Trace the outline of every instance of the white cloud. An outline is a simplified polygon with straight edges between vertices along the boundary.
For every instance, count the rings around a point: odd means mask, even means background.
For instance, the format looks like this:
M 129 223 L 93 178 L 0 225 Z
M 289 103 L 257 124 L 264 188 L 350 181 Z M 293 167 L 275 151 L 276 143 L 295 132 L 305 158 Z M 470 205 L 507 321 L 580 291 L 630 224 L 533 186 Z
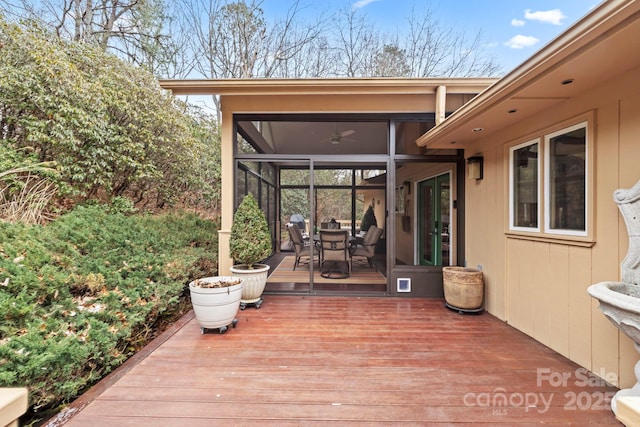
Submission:
M 525 25 L 527 23 L 523 20 L 515 19 L 512 19 L 511 24 L 512 26 L 517 27 L 521 27 Z
M 352 4 L 351 8 L 353 9 L 351 10 L 356 10 L 364 7 L 370 4 L 381 0 L 360 0 Z
M 511 48 L 516 49 L 521 49 L 526 47 L 530 47 L 538 43 L 539 39 L 535 37 L 531 36 L 519 35 L 515 35 L 517 36 L 512 37 L 509 41 L 505 42 L 505 45 Z
M 528 8 L 525 12 L 525 19 L 530 20 L 539 21 L 545 23 L 550 23 L 554 25 L 562 25 L 562 20 L 566 18 L 560 9 L 556 9 L 545 11 L 532 11 Z

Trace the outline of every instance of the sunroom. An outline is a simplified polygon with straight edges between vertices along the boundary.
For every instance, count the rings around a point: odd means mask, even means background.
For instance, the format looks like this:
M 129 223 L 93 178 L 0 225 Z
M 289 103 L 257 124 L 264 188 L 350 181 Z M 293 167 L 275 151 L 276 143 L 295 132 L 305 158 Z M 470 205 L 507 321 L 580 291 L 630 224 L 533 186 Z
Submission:
M 220 270 L 223 274 L 233 264 L 228 254 L 228 239 L 234 210 L 246 194 L 253 193 L 264 211 L 272 233 L 274 255 L 267 261 L 272 267 L 265 293 L 431 297 L 442 297 L 442 266 L 464 263 L 464 186 L 465 160 L 463 151 L 455 148 L 421 149 L 415 143 L 416 139 L 493 83 L 495 79 L 391 79 L 369 79 L 182 81 L 166 81 L 161 84 L 176 95 L 209 94 L 220 96 L 222 108 L 222 221 L 220 233 Z M 334 220 L 356 240 L 360 234 L 363 215 L 370 206 L 374 214 L 376 226 L 383 230 L 371 260 L 352 264 L 352 269 L 345 279 L 322 278 L 318 262 L 307 262 L 293 270 L 294 257 L 286 227 L 293 217 L 300 221 L 300 228 L 310 240 L 327 222 Z

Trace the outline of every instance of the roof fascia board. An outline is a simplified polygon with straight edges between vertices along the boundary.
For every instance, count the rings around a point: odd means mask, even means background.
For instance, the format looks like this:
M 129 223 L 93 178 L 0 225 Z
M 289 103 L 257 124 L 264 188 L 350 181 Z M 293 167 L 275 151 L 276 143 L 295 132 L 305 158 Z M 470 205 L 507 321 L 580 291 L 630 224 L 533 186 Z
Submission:
M 434 94 L 439 86 L 447 86 L 447 93 L 477 94 L 496 82 L 496 78 L 448 78 L 444 79 L 422 78 L 368 78 L 364 79 L 197 79 L 175 80 L 159 80 L 160 86 L 171 91 L 175 95 L 290 95 L 389 94 Z

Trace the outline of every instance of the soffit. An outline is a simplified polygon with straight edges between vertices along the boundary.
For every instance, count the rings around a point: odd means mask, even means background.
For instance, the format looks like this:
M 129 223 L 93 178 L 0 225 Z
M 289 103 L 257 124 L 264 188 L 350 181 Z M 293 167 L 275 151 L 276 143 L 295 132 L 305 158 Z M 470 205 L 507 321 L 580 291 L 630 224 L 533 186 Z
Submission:
M 463 148 L 488 137 L 540 112 L 558 105 L 579 95 L 620 74 L 640 66 L 640 5 L 635 1 L 611 1 L 604 3 L 548 45 L 519 67 L 497 82 L 446 119 L 442 124 L 432 129 L 417 140 L 418 145 L 436 148 Z M 571 78 L 574 82 L 565 86 L 561 83 Z M 478 128 L 482 128 L 482 132 L 473 132 Z

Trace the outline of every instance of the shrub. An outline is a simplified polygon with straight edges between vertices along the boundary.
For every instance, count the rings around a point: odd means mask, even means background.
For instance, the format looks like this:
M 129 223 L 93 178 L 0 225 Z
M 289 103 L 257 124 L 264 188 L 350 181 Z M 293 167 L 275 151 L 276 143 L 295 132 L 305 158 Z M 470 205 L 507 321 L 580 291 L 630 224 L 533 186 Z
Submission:
M 192 206 L 209 208 L 218 204 L 219 148 L 219 135 L 216 121 L 194 108 L 189 108 L 160 87 L 155 76 L 143 69 L 135 67 L 86 43 L 65 41 L 31 22 L 20 25 L 6 22 L 0 18 L 0 143 L 16 153 L 16 162 L 22 162 L 27 152 L 34 162 L 56 161 L 56 184 L 81 200 L 102 197 L 130 196 L 140 205 L 151 208 L 171 207 L 179 202 Z M 0 161 L 0 173 L 16 166 Z
M 361 231 L 368 231 L 371 226 L 377 226 L 377 222 L 374 211 L 373 206 L 374 205 L 369 205 L 369 206 L 365 212 L 365 213 L 361 222 Z
M 244 198 L 234 215 L 230 239 L 230 254 L 235 263 L 248 265 L 249 270 L 255 264 L 270 256 L 272 252 L 271 235 L 264 213 L 259 207 L 256 200 L 252 194 L 248 194 Z
M 0 386 L 29 386 L 31 409 L 38 412 L 72 400 L 86 388 L 116 367 L 148 341 L 156 323 L 177 310 L 180 306 L 186 284 L 197 277 L 216 274 L 217 240 L 217 224 L 190 214 L 140 215 L 126 216 L 121 213 L 110 213 L 111 206 L 79 206 L 46 226 L 0 223 Z M 203 266 L 213 270 L 203 272 Z

